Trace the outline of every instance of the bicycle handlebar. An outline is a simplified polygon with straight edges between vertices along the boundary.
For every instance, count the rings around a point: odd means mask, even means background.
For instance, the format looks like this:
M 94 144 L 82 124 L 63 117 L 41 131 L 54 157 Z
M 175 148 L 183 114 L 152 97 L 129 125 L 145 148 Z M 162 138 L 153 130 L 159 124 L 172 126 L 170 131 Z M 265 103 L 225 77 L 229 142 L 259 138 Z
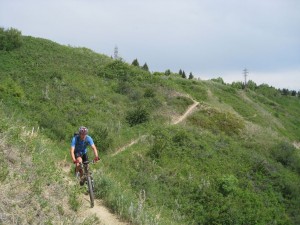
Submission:
M 90 163 L 94 164 L 98 161 L 93 160 L 91 161 L 85 161 L 80 163 L 85 164 L 89 164 Z

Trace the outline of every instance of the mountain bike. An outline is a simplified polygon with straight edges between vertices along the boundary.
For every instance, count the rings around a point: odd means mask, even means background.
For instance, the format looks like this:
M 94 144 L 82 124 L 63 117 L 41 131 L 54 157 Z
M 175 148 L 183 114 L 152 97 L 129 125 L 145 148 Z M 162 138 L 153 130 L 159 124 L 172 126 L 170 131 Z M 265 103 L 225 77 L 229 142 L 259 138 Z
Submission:
M 94 161 L 85 161 L 80 163 L 80 166 L 83 172 L 83 176 L 82 178 L 87 185 L 88 189 L 89 196 L 90 198 L 91 208 L 95 207 L 94 206 L 94 181 L 91 172 L 89 170 L 89 163 L 94 163 Z

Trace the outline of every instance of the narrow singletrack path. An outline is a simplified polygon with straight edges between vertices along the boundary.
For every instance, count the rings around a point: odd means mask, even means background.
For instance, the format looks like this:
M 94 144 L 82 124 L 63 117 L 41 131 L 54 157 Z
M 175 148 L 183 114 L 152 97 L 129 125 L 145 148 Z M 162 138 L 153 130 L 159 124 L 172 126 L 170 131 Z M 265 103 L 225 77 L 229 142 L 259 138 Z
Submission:
M 185 113 L 176 119 L 171 122 L 172 125 L 175 125 L 180 123 L 186 119 L 196 108 L 199 104 L 199 102 L 195 101 L 195 100 L 188 96 L 194 103 L 185 111 Z M 122 152 L 128 148 L 129 147 L 137 143 L 142 139 L 148 136 L 149 135 L 142 135 L 142 136 L 136 139 L 132 140 L 127 144 L 117 149 L 112 155 L 113 156 L 114 156 Z
M 200 103 L 192 99 L 194 102 L 187 110 L 184 114 L 175 120 L 172 124 L 176 125 L 177 124 L 181 122 L 187 118 L 196 108 L 199 104 Z
M 83 195 L 81 196 L 82 200 L 82 208 L 80 209 L 79 216 L 80 220 L 83 221 L 89 217 L 94 215 L 99 218 L 100 222 L 101 225 L 129 225 L 130 223 L 123 222 L 114 214 L 109 211 L 106 206 L 105 207 L 101 200 L 95 200 L 95 204 L 93 208 L 90 208 L 89 196 L 87 195 Z M 173 120 L 171 124 L 174 125 L 178 124 L 185 120 L 196 108 L 199 104 L 200 103 L 192 99 L 194 103 L 190 106 L 188 108 L 183 115 L 182 115 L 174 120 Z M 124 151 L 131 146 L 137 143 L 141 140 L 146 138 L 149 135 L 143 135 L 138 138 L 130 141 L 130 142 L 123 146 L 117 149 L 115 153 L 111 155 L 114 156 Z M 64 166 L 66 167 L 63 167 L 63 171 L 67 173 L 72 168 Z M 73 184 L 75 183 L 73 182 L 69 182 Z
M 106 206 L 104 206 L 103 202 L 100 200 L 95 199 L 94 206 L 93 208 L 90 208 L 90 200 L 88 195 L 84 195 L 82 198 L 82 209 L 84 209 L 79 212 L 80 216 L 83 220 L 89 217 L 94 215 L 98 217 L 101 225 L 129 225 L 130 223 L 123 222 L 114 214 L 110 212 Z
M 78 212 L 78 220 L 75 224 L 79 223 L 81 224 L 87 219 L 92 216 L 96 216 L 99 220 L 99 224 L 104 225 L 128 225 L 132 223 L 121 221 L 115 214 L 111 213 L 107 207 L 102 203 L 104 202 L 98 199 L 95 199 L 94 206 L 92 209 L 90 206 L 90 201 L 89 196 L 86 192 L 86 194 L 82 194 L 79 196 L 81 203 L 82 201 L 81 206 Z M 60 166 L 61 166 L 63 172 L 67 174 L 69 174 L 70 170 L 72 170 L 72 166 L 68 163 L 66 161 L 62 161 Z M 72 180 L 69 176 L 65 176 L 65 181 L 69 183 L 69 185 L 79 185 L 79 183 L 73 179 Z

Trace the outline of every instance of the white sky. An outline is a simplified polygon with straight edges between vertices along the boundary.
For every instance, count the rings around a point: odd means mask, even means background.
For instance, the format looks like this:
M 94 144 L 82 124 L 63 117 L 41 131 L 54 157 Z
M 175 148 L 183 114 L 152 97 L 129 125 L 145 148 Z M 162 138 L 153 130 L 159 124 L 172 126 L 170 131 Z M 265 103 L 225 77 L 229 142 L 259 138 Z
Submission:
M 115 46 L 118 46 L 119 54 L 126 62 L 131 63 L 136 57 L 140 64 L 147 63 L 151 71 L 164 71 L 168 69 L 176 73 L 182 68 L 188 75 L 191 71 L 195 76 L 204 79 L 222 77 L 225 82 L 243 81 L 243 69 L 247 68 L 249 72 L 248 78 L 259 84 L 266 83 L 275 87 L 300 90 L 300 0 L 154 0 L 27 0 L 0 0 L 0 26 L 6 28 L 13 27 L 21 30 L 24 35 L 46 38 L 62 44 L 89 48 L 97 52 L 112 56 Z

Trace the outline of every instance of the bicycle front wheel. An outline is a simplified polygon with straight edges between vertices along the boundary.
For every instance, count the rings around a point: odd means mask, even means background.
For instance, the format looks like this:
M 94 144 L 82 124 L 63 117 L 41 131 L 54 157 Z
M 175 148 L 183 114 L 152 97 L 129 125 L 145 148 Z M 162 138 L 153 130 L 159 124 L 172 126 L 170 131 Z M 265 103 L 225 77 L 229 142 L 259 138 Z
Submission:
M 88 190 L 90 198 L 91 208 L 95 207 L 94 206 L 94 194 L 93 189 L 92 180 L 90 176 L 88 176 L 87 179 Z

